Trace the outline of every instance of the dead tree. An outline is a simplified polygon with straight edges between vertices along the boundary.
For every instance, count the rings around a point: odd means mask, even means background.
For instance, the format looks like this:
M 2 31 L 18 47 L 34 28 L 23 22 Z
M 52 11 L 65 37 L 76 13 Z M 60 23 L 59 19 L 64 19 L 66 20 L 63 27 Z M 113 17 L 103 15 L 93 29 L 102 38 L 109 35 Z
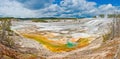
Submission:
M 3 58 L 4 54 L 6 56 L 8 56 L 15 59 L 36 59 L 36 57 L 31 56 L 33 55 L 21 53 L 20 51 L 17 51 L 11 47 L 11 42 L 14 43 L 10 37 L 10 35 L 8 34 L 13 33 L 11 34 L 15 33 L 10 29 L 11 23 L 11 18 L 1 18 L 0 20 L 1 24 L 0 22 L 0 29 L 1 27 L 0 31 L 1 35 L 0 33 L 0 59 Z M 14 47 L 14 46 L 13 45 L 13 47 Z M 29 57 L 28 58 L 28 56 L 29 56 Z
M 1 25 L 1 30 L 0 41 L 1 43 L 6 45 L 10 47 L 11 47 L 11 43 L 12 45 L 13 43 L 9 35 L 12 31 L 11 30 L 10 28 L 11 24 L 11 18 L 1 18 L 0 20 L 1 22 L 0 27 Z
M 112 39 L 116 37 L 119 37 L 120 35 L 120 30 L 119 32 L 120 28 L 120 20 L 118 16 L 118 14 L 115 10 L 114 12 L 113 16 L 114 15 L 112 23 L 112 27 L 111 36 L 110 35 L 111 39 Z
M 1 32 L 0 33 L 2 34 L 0 35 L 0 53 L 1 55 L 6 55 L 6 56 L 9 56 L 14 58 L 18 58 L 15 56 L 20 55 L 20 53 L 17 53 L 15 50 L 13 50 L 11 48 L 6 47 L 6 44 L 8 46 L 11 47 L 9 46 L 11 44 L 5 42 L 8 42 L 8 40 L 10 40 L 10 38 L 9 38 L 9 32 L 12 31 L 10 30 L 10 26 L 11 26 L 11 19 L 10 18 L 2 18 L 0 20 L 1 23 L 0 22 Z M 10 42 L 10 41 L 9 42 Z
M 113 26 L 114 24 L 113 30 L 114 28 L 113 34 L 114 32 L 114 37 L 120 37 L 120 22 L 119 13 L 116 11 L 114 15 L 114 20 L 113 18 L 114 23 Z

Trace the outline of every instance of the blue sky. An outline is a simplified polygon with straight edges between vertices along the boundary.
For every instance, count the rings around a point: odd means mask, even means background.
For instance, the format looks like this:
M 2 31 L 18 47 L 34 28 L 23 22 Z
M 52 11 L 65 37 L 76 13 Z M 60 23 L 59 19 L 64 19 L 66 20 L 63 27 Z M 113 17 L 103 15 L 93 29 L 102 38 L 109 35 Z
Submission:
M 20 17 L 24 18 L 29 17 L 37 17 L 35 18 L 42 17 L 68 17 L 66 18 L 71 17 L 77 17 L 75 18 L 84 17 L 88 17 L 97 15 L 102 14 L 111 14 L 115 11 L 120 11 L 120 0 L 0 0 L 0 17 Z
M 106 4 L 111 4 L 115 6 L 120 6 L 120 0 L 88 0 L 86 1 L 91 1 L 95 2 L 99 5 Z

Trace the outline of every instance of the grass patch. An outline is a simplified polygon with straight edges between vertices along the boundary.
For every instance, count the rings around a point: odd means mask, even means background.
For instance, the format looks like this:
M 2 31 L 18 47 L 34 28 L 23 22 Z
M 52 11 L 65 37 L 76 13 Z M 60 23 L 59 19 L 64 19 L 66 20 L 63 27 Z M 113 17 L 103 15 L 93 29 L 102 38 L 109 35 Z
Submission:
M 103 42 L 104 42 L 110 38 L 111 32 L 102 36 L 103 38 Z

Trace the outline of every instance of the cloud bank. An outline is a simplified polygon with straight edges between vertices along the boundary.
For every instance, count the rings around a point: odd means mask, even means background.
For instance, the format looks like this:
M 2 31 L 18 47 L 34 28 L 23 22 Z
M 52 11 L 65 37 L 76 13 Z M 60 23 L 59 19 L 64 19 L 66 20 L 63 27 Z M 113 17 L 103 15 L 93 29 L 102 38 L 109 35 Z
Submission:
M 96 15 L 100 14 L 113 13 L 115 9 L 116 10 L 120 10 L 118 9 L 116 8 L 118 7 L 111 5 L 113 4 L 109 4 L 97 6 L 97 3 L 93 2 L 89 2 L 85 0 L 61 0 L 59 4 L 54 3 L 52 3 L 56 1 L 54 0 L 0 0 L 0 17 L 20 17 L 24 18 L 29 17 L 38 17 L 36 18 L 41 17 L 87 17 Z

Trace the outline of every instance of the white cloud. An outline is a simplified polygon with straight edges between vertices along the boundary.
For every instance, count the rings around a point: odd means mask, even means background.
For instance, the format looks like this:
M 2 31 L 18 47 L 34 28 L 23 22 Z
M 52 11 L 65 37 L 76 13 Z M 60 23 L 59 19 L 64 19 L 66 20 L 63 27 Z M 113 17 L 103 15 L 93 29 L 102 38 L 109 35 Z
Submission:
M 20 2 L 15 0 L 0 0 L 1 1 L 0 4 L 0 15 L 5 16 L 20 17 L 55 17 L 53 16 L 58 17 L 76 17 L 80 16 L 83 17 L 81 16 L 91 15 L 95 15 L 108 13 L 112 13 L 114 9 L 115 10 L 118 10 L 116 7 L 111 4 L 101 5 L 97 7 L 96 5 L 98 5 L 94 2 L 89 2 L 85 0 L 64 0 L 60 2 L 60 5 L 54 4 L 49 4 L 49 6 L 47 7 L 42 8 L 33 10 L 34 9 L 32 9 L 25 7 L 25 5 L 28 6 L 31 4 L 32 5 L 31 3 L 35 1 L 33 0 L 32 0 L 25 2 L 28 3 L 24 5 L 23 3 Z M 54 0 L 50 0 L 48 1 L 52 1 Z M 45 4 L 45 1 L 43 1 L 44 3 Z M 46 3 L 47 5 L 48 3 L 48 2 Z M 34 0 L 36 1 L 38 0 Z
M 43 18 L 45 16 L 50 16 L 50 17 L 54 16 L 59 15 L 59 17 L 69 17 L 82 16 L 82 14 L 87 14 L 92 13 L 95 8 L 94 6 L 97 4 L 93 2 L 88 2 L 85 0 L 80 0 L 82 1 L 78 0 L 65 0 L 60 2 L 62 3 L 60 5 L 54 4 L 53 4 L 50 6 L 46 8 L 38 10 L 37 13 L 42 14 Z M 41 12 L 43 13 L 40 13 L 39 12 Z M 90 11 L 92 12 L 89 12 Z
M 53 1 L 54 3 L 54 0 L 15 0 L 19 2 L 20 2 L 24 5 L 24 7 L 35 10 L 35 9 L 39 9 L 47 7 L 52 4 Z M 23 1 L 24 1 L 25 2 L 23 2 Z M 22 2 L 21 2 L 21 1 L 22 1 Z
M 111 4 L 105 4 L 107 5 L 102 5 L 98 7 L 98 9 L 97 13 L 100 14 L 113 14 L 115 10 L 118 10 L 117 7 L 116 7 Z
M 98 8 L 100 9 L 103 10 L 113 9 L 115 7 L 111 5 L 113 4 L 108 4 L 106 5 L 102 5 Z
M 3 14 L 1 15 L 6 17 L 7 16 L 20 17 L 34 17 L 35 16 L 34 12 L 28 9 L 23 7 L 22 4 L 19 3 L 15 1 L 6 0 L 2 1 L 2 3 L 0 5 L 0 14 Z

